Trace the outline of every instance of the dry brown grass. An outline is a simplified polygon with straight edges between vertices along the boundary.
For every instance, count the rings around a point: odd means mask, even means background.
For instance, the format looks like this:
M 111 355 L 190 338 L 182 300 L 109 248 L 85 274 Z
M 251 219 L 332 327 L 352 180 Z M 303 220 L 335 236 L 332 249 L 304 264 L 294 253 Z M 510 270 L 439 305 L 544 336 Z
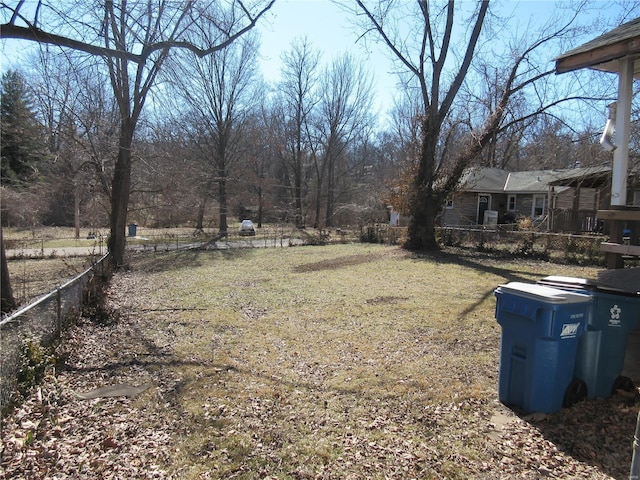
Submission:
M 37 259 L 23 258 L 13 258 L 8 261 L 11 283 L 15 299 L 20 304 L 26 304 L 38 297 L 50 292 L 67 281 L 85 270 L 91 266 L 91 261 L 86 257 L 50 257 Z
M 434 256 L 413 256 L 398 248 L 375 245 L 337 245 L 322 247 L 206 252 L 179 252 L 131 257 L 131 270 L 115 276 L 110 299 L 121 315 L 118 325 L 91 330 L 91 341 L 69 343 L 69 369 L 58 381 L 76 391 L 121 382 L 140 384 L 152 380 L 154 387 L 133 400 L 93 402 L 89 419 L 80 409 L 73 410 L 78 422 L 95 422 L 92 432 L 119 439 L 114 418 L 142 433 L 124 433 L 117 451 L 103 452 L 103 463 L 85 465 L 86 471 L 97 476 L 120 471 L 116 454 L 160 469 L 162 478 L 198 479 L 203 478 L 361 479 L 378 478 L 538 478 L 551 472 L 561 478 L 621 478 L 627 456 L 605 459 L 568 447 L 542 423 L 524 421 L 496 401 L 500 329 L 494 318 L 494 288 L 509 281 L 534 281 L 549 274 L 595 277 L 598 269 L 442 253 Z M 598 407 L 608 415 L 627 415 L 634 425 L 634 410 L 614 399 Z M 149 432 L 163 433 L 147 453 L 140 445 L 149 442 Z M 152 478 L 140 470 L 138 476 L 128 471 L 130 478 Z M 114 412 L 129 412 L 129 424 Z M 554 417 L 565 423 L 566 411 Z

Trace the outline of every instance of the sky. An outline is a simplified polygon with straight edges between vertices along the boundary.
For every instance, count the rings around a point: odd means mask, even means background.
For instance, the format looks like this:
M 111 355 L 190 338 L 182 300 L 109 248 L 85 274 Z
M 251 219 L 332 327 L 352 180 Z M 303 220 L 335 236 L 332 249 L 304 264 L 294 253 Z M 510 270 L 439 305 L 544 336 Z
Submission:
M 347 51 L 359 55 L 374 75 L 376 88 L 375 103 L 382 115 L 394 106 L 394 96 L 398 95 L 397 77 L 392 71 L 392 63 L 387 48 L 368 42 L 369 51 L 365 52 L 362 41 L 357 42 L 358 33 L 340 8 L 329 0 L 277 0 L 265 20 L 258 28 L 261 36 L 261 68 L 266 81 L 276 82 L 279 78 L 281 66 L 280 56 L 283 52 L 291 49 L 292 41 L 297 38 L 307 37 L 314 48 L 323 53 L 323 61 L 328 62 L 336 55 Z M 496 3 L 504 15 L 513 16 L 520 25 L 545 21 L 551 16 L 556 7 L 556 0 L 504 0 Z M 610 6 L 611 2 L 592 0 L 591 6 L 602 4 L 603 9 L 597 14 L 603 18 L 617 13 L 603 7 L 605 3 Z M 550 63 L 556 55 L 564 52 L 549 51 L 548 58 Z M 572 48 L 584 42 L 581 38 Z M 594 37 L 598 35 L 603 32 L 594 32 Z
M 341 53 L 350 52 L 360 57 L 374 76 L 376 90 L 374 94 L 375 104 L 381 114 L 386 113 L 394 104 L 394 97 L 398 92 L 396 75 L 392 73 L 392 64 L 388 50 L 381 45 L 369 42 L 366 53 L 362 41 L 357 42 L 358 32 L 338 5 L 329 0 L 276 0 L 274 6 L 258 24 L 257 29 L 261 36 L 260 65 L 265 79 L 270 82 L 276 82 L 280 76 L 282 53 L 291 49 L 292 41 L 306 36 L 313 48 L 320 51 L 324 62 L 328 62 Z M 531 20 L 539 22 L 546 20 L 553 12 L 557 3 L 553 0 L 502 0 L 495 3 L 505 15 L 514 14 L 520 24 L 525 24 Z M 13 67 L 16 56 L 15 41 L 1 41 L 0 72 Z M 597 15 L 608 16 L 615 15 L 615 12 L 603 8 Z M 612 3 L 601 0 L 591 0 L 590 5 L 609 5 Z M 563 52 L 548 52 L 549 62 L 555 56 Z M 472 7 L 476 4 L 470 0 L 461 0 L 462 5 L 466 2 Z M 603 32 L 593 32 L 595 36 Z M 585 41 L 581 39 L 575 46 Z
M 390 71 L 390 62 L 385 50 L 370 44 L 366 52 L 362 41 L 357 42 L 358 35 L 345 14 L 339 7 L 329 0 L 277 0 L 268 16 L 258 29 L 261 37 L 261 69 L 266 81 L 275 82 L 280 78 L 281 63 L 280 58 L 283 52 L 290 50 L 293 40 L 307 37 L 314 48 L 320 51 L 325 62 L 329 61 L 337 55 L 348 52 L 360 56 L 374 76 L 377 90 L 376 94 L 378 107 L 382 109 L 391 107 L 397 79 Z

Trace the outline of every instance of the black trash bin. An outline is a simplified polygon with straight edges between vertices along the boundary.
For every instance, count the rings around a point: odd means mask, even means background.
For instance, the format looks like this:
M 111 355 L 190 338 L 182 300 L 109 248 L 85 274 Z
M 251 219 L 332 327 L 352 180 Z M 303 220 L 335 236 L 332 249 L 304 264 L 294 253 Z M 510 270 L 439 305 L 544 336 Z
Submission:
M 626 292 L 599 285 L 594 281 L 588 279 L 560 276 L 548 276 L 539 281 L 539 284 L 572 292 L 587 294 L 593 298 L 587 317 L 586 331 L 579 341 L 574 374 L 577 379 L 582 379 L 587 385 L 587 398 L 609 398 L 618 388 L 631 391 L 635 388 L 631 379 L 620 375 L 623 369 L 627 342 L 629 335 L 636 327 L 640 318 L 640 297 L 637 293 Z

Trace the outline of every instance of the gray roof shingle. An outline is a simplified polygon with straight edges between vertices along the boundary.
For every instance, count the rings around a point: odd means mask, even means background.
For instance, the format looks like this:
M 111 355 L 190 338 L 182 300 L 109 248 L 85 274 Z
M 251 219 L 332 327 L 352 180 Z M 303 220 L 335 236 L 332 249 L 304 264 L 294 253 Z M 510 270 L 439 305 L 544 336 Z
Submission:
M 626 57 L 634 57 L 640 55 L 640 17 L 624 24 L 556 57 L 556 73 L 562 73 L 583 68 L 591 68 L 611 72 L 618 72 L 619 68 L 617 60 Z
M 529 194 L 546 193 L 550 185 L 555 185 L 561 187 L 570 185 L 583 179 L 596 178 L 601 181 L 602 177 L 610 174 L 611 168 L 603 166 L 566 169 L 544 170 L 510 172 L 497 168 L 485 168 L 475 167 L 468 170 L 460 181 L 461 191 L 489 193 L 510 193 Z

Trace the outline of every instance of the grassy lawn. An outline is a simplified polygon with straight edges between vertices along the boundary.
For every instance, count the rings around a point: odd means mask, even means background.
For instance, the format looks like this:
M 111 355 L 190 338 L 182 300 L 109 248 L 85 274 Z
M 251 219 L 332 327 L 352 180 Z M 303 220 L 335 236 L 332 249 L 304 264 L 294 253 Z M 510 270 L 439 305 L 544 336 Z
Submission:
M 397 250 L 380 247 L 340 247 L 324 249 L 293 249 L 284 256 L 252 251 L 243 259 L 217 259 L 224 272 L 217 273 L 209 266 L 192 269 L 186 286 L 168 297 L 152 299 L 151 303 L 168 303 L 204 308 L 212 317 L 186 312 L 180 315 L 190 332 L 175 331 L 179 356 L 211 362 L 208 370 L 179 371 L 184 384 L 179 406 L 188 414 L 193 425 L 179 441 L 193 459 L 204 448 L 208 450 L 205 459 L 185 466 L 190 477 L 214 468 L 222 478 L 240 469 L 267 474 L 285 466 L 285 471 L 309 476 L 338 467 L 348 473 L 372 474 L 402 467 L 396 456 L 429 454 L 420 446 L 427 442 L 436 450 L 442 447 L 431 425 L 428 412 L 453 403 L 469 409 L 479 400 L 490 396 L 495 387 L 498 334 L 493 317 L 492 291 L 496 284 L 496 273 L 476 272 L 446 260 L 436 262 L 407 258 Z M 454 458 L 439 460 L 441 472 L 450 475 L 464 471 Z M 502 282 L 513 274 L 505 272 Z M 215 449 L 208 448 L 214 438 Z
M 142 463 L 164 472 L 160 478 L 292 478 L 352 479 L 379 478 L 537 478 L 553 471 L 560 478 L 617 478 L 628 471 L 636 410 L 615 397 L 596 406 L 603 415 L 622 418 L 632 426 L 616 437 L 626 449 L 611 458 L 595 456 L 572 442 L 576 427 L 570 419 L 582 410 L 593 417 L 594 406 L 573 407 L 538 423 L 525 421 L 497 402 L 500 329 L 494 317 L 494 288 L 509 281 L 533 282 L 550 274 L 596 278 L 599 269 L 448 253 L 418 257 L 395 247 L 360 244 L 278 249 L 252 249 L 131 255 L 131 269 L 115 276 L 110 294 L 111 304 L 120 311 L 118 324 L 108 327 L 85 327 L 83 334 L 73 333 L 67 346 L 69 370 L 61 373 L 59 382 L 75 392 L 117 383 L 151 383 L 153 388 L 132 399 L 101 399 L 92 401 L 89 414 L 70 405 L 66 414 L 104 434 L 119 439 L 133 422 L 135 433 L 127 433 L 127 447 L 102 452 L 104 463 L 88 464 L 89 473 L 102 476 L 105 464 L 117 472 L 127 455 L 136 457 L 129 444 L 138 445 L 163 432 Z M 559 423 L 568 427 L 560 433 L 550 427 Z M 90 332 L 91 340 L 77 340 Z

